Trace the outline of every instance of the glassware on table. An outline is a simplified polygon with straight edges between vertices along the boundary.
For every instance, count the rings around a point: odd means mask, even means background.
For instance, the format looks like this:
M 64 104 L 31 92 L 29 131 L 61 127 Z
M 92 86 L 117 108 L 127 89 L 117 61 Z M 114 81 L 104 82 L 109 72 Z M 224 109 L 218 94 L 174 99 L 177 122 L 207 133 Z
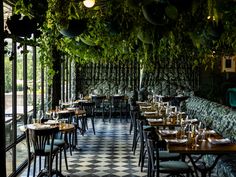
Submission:
M 37 118 L 37 123 L 42 123 L 42 121 L 44 117 L 44 111 L 43 110 L 39 110 L 37 113 L 37 117 L 36 120 Z
M 58 121 L 59 117 L 58 113 L 55 111 L 53 111 L 52 114 L 52 119 L 56 121 Z
M 63 119 L 59 121 L 59 127 L 61 128 L 65 128 L 66 126 L 66 120 Z
M 79 99 L 82 100 L 83 100 L 83 94 L 81 92 L 79 95 Z
M 199 134 L 198 129 L 198 125 L 190 123 L 190 128 L 189 126 L 190 130 L 189 129 L 190 133 L 190 134 L 188 138 L 191 144 L 191 147 L 194 148 L 199 146 L 198 142 Z
M 206 126 L 205 122 L 199 122 L 198 126 L 198 130 L 200 138 L 200 141 L 205 141 L 206 139 L 205 135 L 206 133 Z
M 62 100 L 59 100 L 59 109 L 62 109 Z
M 56 106 L 55 109 L 56 112 L 60 111 L 60 106 Z

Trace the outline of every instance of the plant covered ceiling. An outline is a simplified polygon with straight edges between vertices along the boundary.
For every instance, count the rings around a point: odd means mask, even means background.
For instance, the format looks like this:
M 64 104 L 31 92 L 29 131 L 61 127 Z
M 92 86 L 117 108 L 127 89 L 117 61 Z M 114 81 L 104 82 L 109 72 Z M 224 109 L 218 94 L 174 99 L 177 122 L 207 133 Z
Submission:
M 96 61 L 123 61 L 137 58 L 145 64 L 168 59 L 173 60 L 184 55 L 188 57 L 195 65 L 203 64 L 207 66 L 213 66 L 215 60 L 212 56 L 213 52 L 218 54 L 227 53 L 232 53 L 236 51 L 236 0 L 96 0 L 95 6 L 91 8 L 85 7 L 82 0 L 18 0 L 15 7 L 15 12 L 24 14 L 37 19 L 42 33 L 38 40 L 41 46 L 41 56 L 44 61 L 51 61 L 51 46 L 55 47 L 59 50 L 67 54 L 72 58 L 79 62 Z

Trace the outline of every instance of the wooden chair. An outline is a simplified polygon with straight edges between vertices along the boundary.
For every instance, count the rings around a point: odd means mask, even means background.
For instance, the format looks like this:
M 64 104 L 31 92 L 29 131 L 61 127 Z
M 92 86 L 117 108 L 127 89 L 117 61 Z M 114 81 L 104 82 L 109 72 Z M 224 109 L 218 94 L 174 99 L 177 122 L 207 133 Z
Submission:
M 104 101 L 106 98 L 106 96 L 102 95 L 96 95 L 92 96 L 92 102 L 96 103 L 95 104 L 94 115 L 97 117 L 98 114 L 102 114 L 103 121 L 105 121 L 105 106 Z
M 95 134 L 95 128 L 94 121 L 95 113 L 94 115 L 95 106 L 95 102 L 82 102 L 81 105 L 82 105 L 82 109 L 84 109 L 86 111 L 85 122 L 86 127 L 88 128 L 87 121 L 88 118 L 92 119 L 91 120 L 93 130 L 94 136 Z
M 110 121 L 112 116 L 116 113 L 118 113 L 121 121 L 122 118 L 122 114 L 123 106 L 125 104 L 121 104 L 124 102 L 124 96 L 117 96 L 113 95 L 112 97 L 111 95 L 110 102 L 110 110 L 109 121 Z
M 170 160 L 165 159 L 165 161 L 162 161 L 160 158 L 160 149 L 163 149 L 165 145 L 165 143 L 164 143 L 157 138 L 157 135 L 154 139 L 152 135 L 155 134 L 152 132 L 150 133 L 149 134 L 147 139 L 148 155 L 148 177 L 155 177 L 153 176 L 159 177 L 161 173 L 166 174 L 170 174 L 167 176 L 182 176 L 180 175 L 185 174 L 189 177 L 191 173 L 192 177 L 193 177 L 193 171 L 189 165 L 186 162 L 174 160 L 170 159 Z
M 54 157 L 56 156 L 56 168 L 57 166 L 57 156 L 60 151 L 60 149 L 58 146 L 54 145 L 54 138 L 56 134 L 59 130 L 58 127 L 54 127 L 56 128 L 33 129 L 26 128 L 26 134 L 28 153 L 28 166 L 27 177 L 29 177 L 30 173 L 31 155 L 33 155 L 34 164 L 33 173 L 33 177 L 35 177 L 36 167 L 36 161 L 38 156 L 39 158 L 39 167 L 40 173 L 36 176 L 45 176 L 45 175 L 50 177 L 54 175 L 52 174 L 58 172 L 52 172 L 52 166 Z M 41 157 L 45 157 L 45 162 L 44 164 L 45 170 L 41 170 Z M 32 146 L 32 150 L 34 151 L 31 151 L 31 145 Z

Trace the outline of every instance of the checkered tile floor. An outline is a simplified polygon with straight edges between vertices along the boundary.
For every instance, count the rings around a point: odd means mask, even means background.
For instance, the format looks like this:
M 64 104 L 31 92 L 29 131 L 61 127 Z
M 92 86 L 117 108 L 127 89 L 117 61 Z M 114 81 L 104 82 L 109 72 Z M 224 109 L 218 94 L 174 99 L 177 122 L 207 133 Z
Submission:
M 129 126 L 130 124 L 125 121 L 122 122 L 118 119 L 112 119 L 111 122 L 106 121 L 105 123 L 100 119 L 96 119 L 96 134 L 94 136 L 91 128 L 86 132 L 84 136 L 79 136 L 78 145 L 81 149 L 81 151 L 73 152 L 73 155 L 68 157 L 69 165 L 69 171 L 64 173 L 74 177 L 125 177 L 139 177 L 146 176 L 146 172 L 141 173 L 138 165 L 138 152 L 135 156 L 131 150 L 132 144 L 132 135 L 129 135 Z
M 106 121 L 105 123 L 100 119 L 96 119 L 95 123 L 96 127 L 96 135 L 93 135 L 93 133 L 90 122 L 88 122 L 89 127 L 88 131 L 83 135 L 85 136 L 79 135 L 78 138 L 78 145 L 81 150 L 74 151 L 71 157 L 68 151 L 67 155 L 69 167 L 68 171 L 63 168 L 63 174 L 72 177 L 142 177 L 147 176 L 147 168 L 144 168 L 144 172 L 140 172 L 140 167 L 138 167 L 138 152 L 139 148 L 138 146 L 135 156 L 131 150 L 132 144 L 132 135 L 129 134 L 129 128 L 130 124 L 125 121 L 122 122 L 118 119 L 112 119 L 111 122 Z M 24 174 L 19 176 L 23 177 L 27 176 L 25 171 Z M 212 176 L 216 177 L 215 175 Z

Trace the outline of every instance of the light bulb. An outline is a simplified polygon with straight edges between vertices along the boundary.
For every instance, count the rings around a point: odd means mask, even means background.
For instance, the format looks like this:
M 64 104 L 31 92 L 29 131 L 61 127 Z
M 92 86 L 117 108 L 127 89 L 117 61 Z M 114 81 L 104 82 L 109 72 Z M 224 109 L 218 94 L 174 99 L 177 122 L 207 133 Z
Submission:
M 95 0 L 84 0 L 83 3 L 87 8 L 90 8 L 94 6 L 95 2 Z

